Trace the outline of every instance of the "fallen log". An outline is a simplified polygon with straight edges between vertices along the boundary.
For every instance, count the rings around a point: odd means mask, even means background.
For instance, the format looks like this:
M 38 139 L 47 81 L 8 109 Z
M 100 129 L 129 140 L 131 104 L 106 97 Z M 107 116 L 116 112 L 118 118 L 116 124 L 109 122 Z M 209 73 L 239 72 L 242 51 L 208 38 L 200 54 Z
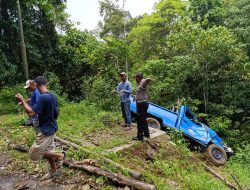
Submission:
M 131 188 L 135 189 L 142 190 L 157 190 L 156 186 L 151 184 L 145 183 L 141 181 L 139 181 L 135 179 L 131 179 L 125 176 L 115 173 L 104 170 L 98 167 L 86 164 L 83 163 L 88 163 L 90 160 L 86 160 L 81 162 L 71 162 L 67 160 L 64 160 L 64 165 L 70 167 L 68 168 L 77 169 L 84 170 L 84 171 L 95 175 L 104 176 L 116 184 L 133 187 Z M 16 150 L 23 152 L 28 152 L 28 150 L 26 147 L 19 145 L 11 144 L 10 147 Z M 95 160 L 91 160 L 93 162 Z
M 17 150 L 21 152 L 25 152 L 25 153 L 29 151 L 29 150 L 26 146 L 13 144 L 9 144 L 9 148 L 10 147 L 13 149 Z
M 97 167 L 85 164 L 78 165 L 73 163 L 69 163 L 65 162 L 66 166 L 67 164 L 69 168 L 73 168 L 83 170 L 86 172 L 97 175 L 106 177 L 113 182 L 120 185 L 129 186 L 133 188 L 133 189 L 144 190 L 155 190 L 157 189 L 156 186 L 133 179 L 131 179 L 122 175 L 110 172 Z
M 61 142 L 63 144 L 67 144 L 65 145 L 71 146 L 75 149 L 77 150 L 82 149 L 84 148 L 76 144 L 63 139 L 57 136 L 55 136 L 55 140 Z M 91 154 L 91 152 L 87 150 L 84 150 L 84 152 L 87 152 L 85 153 Z
M 225 185 L 226 185 L 230 188 L 236 190 L 238 189 L 233 185 L 233 184 L 228 181 L 222 176 L 215 171 L 210 167 L 205 164 L 203 164 L 203 165 L 207 172 L 208 171 L 209 172 L 219 179 L 225 183 Z
M 244 190 L 243 189 L 237 180 L 236 177 L 231 174 L 230 174 L 236 183 L 239 187 L 240 190 Z
M 75 149 L 77 150 L 81 150 L 88 154 L 93 155 L 94 155 L 98 158 L 105 162 L 106 163 L 114 166 L 118 169 L 125 171 L 126 171 L 135 179 L 139 179 L 142 175 L 139 173 L 135 171 L 125 167 L 115 162 L 110 159 L 100 155 L 96 155 L 92 152 L 91 152 L 80 146 L 76 144 L 63 139 L 57 136 L 56 135 L 55 140 L 56 140 L 60 142 L 69 146 L 71 146 Z

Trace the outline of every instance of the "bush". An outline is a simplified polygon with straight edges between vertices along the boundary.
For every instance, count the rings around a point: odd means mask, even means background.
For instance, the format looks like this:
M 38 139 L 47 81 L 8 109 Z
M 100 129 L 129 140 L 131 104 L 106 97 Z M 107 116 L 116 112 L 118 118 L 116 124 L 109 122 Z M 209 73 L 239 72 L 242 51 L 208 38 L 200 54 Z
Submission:
M 22 94 L 26 99 L 28 97 L 26 93 L 26 90 L 22 87 L 25 85 L 21 84 L 18 84 L 18 85 L 11 87 L 5 87 L 0 90 L 0 115 L 6 114 L 15 113 L 20 110 L 22 110 L 24 109 L 17 105 L 18 103 L 15 97 L 16 94 L 18 93 Z M 58 91 L 53 89 L 51 91 L 56 94 L 58 101 L 59 105 L 61 106 L 65 104 L 66 102 L 65 97 L 60 95 L 58 95 Z M 29 97 L 31 93 L 32 92 L 28 92 Z
M 17 104 L 18 103 L 15 97 L 15 96 L 18 92 L 23 95 L 25 95 L 25 88 L 24 90 L 23 85 L 15 85 L 17 86 L 9 87 L 5 87 L 1 89 L 0 94 L 0 114 L 6 114 L 13 113 L 17 112 L 20 108 Z
M 60 83 L 59 79 L 55 73 L 51 72 L 46 72 L 48 73 L 45 73 L 46 78 L 47 77 L 49 85 L 48 84 L 49 91 L 50 91 L 56 95 L 57 97 L 58 102 L 59 106 L 62 106 L 66 104 L 66 102 L 68 95 L 65 93 L 63 93 L 63 88 Z
M 111 91 L 115 90 L 118 83 L 117 84 L 113 81 L 109 79 L 106 79 L 100 76 L 98 76 L 94 78 L 90 78 L 88 81 L 89 85 L 88 86 L 84 88 L 86 95 L 87 102 L 91 102 L 93 104 L 97 106 L 101 109 L 108 111 L 115 110 L 117 110 L 120 104 L 119 105 L 119 100 L 117 95 Z
M 22 77 L 20 76 L 21 74 L 17 72 L 17 66 L 13 64 L 11 64 L 3 51 L 0 48 L 0 68 L 1 66 L 0 75 L 0 87 L 2 87 L 8 84 L 13 84 L 13 76 L 15 76 L 15 79 Z M 1 46 L 1 41 L 0 44 Z
M 246 144 L 248 145 L 243 146 L 243 148 L 236 148 L 236 152 L 237 152 L 235 156 L 234 155 L 233 160 L 239 163 L 244 164 L 249 164 L 250 162 L 250 144 Z
M 48 73 L 45 73 L 46 78 L 47 77 L 49 85 L 49 89 L 57 94 L 62 95 L 63 89 L 63 88 L 60 84 L 60 83 L 59 79 L 55 73 L 51 72 L 46 72 Z

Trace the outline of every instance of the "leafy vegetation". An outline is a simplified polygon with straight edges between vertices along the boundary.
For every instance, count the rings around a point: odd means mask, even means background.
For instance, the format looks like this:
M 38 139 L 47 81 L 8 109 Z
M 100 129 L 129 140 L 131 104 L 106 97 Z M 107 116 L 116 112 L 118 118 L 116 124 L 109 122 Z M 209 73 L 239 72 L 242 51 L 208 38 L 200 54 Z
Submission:
M 184 104 L 188 105 L 197 115 L 205 118 L 213 129 L 235 150 L 236 154 L 221 171 L 225 175 L 232 174 L 236 175 L 242 185 L 246 187 L 250 184 L 249 179 L 250 109 L 250 43 L 249 0 L 159 0 L 151 14 L 146 14 L 133 18 L 128 11 L 123 10 L 115 0 L 100 0 L 100 14 L 103 19 L 94 31 L 78 31 L 68 19 L 66 11 L 66 0 L 20 0 L 23 17 L 25 40 L 26 42 L 30 77 L 33 78 L 38 75 L 45 75 L 49 80 L 49 86 L 58 96 L 62 111 L 58 122 L 60 127 L 58 134 L 77 143 L 84 144 L 85 136 L 89 141 L 92 135 L 96 135 L 102 140 L 99 146 L 89 148 L 98 153 L 130 141 L 130 136 L 126 137 L 116 127 L 121 120 L 118 97 L 112 93 L 119 81 L 118 73 L 126 70 L 128 65 L 129 80 L 135 85 L 133 77 L 136 72 L 140 71 L 153 79 L 150 88 L 150 101 L 171 109 L 178 99 Z M 9 139 L 31 146 L 34 136 L 31 129 L 22 130 L 16 127 L 21 124 L 25 118 L 24 112 L 17 106 L 14 96 L 17 92 L 26 93 L 22 87 L 24 82 L 24 75 L 22 70 L 17 18 L 16 0 L 2 1 L 0 5 L 0 123 L 4 138 L 0 141 L 4 148 Z M 225 189 L 226 187 L 206 173 L 202 168 L 200 162 L 196 163 L 189 161 L 191 153 L 185 149 L 185 144 L 178 135 L 174 134 L 171 139 L 177 139 L 178 150 L 181 156 L 171 160 L 171 155 L 164 157 L 165 151 L 164 146 L 154 162 L 145 162 L 140 159 L 131 158 L 131 152 L 121 154 L 109 155 L 112 159 L 129 164 L 129 162 L 136 163 L 136 169 L 145 172 L 147 180 L 155 182 L 160 189 L 172 189 L 171 182 L 181 189 Z M 83 152 L 73 152 L 69 153 L 76 158 L 80 158 Z M 101 134 L 106 131 L 110 141 L 103 140 Z M 141 168 L 144 163 L 147 170 Z M 199 184 L 207 184 L 201 188 Z M 113 188 L 107 185 L 106 189 Z
M 165 135 L 159 139 L 148 142 L 137 144 L 130 148 L 120 153 L 108 153 L 106 156 L 123 165 L 143 173 L 145 181 L 154 183 L 160 190 L 173 189 L 198 189 L 202 188 L 207 189 L 228 189 L 224 184 L 205 171 L 202 165 L 203 154 L 190 152 L 185 145 L 184 140 L 179 133 L 171 132 L 170 135 L 171 139 L 176 145 L 171 144 Z M 102 153 L 108 149 L 112 148 L 121 144 L 127 143 L 131 140 L 131 135 L 135 135 L 136 130 L 126 134 L 117 126 L 119 121 L 115 115 L 110 115 L 110 113 L 98 110 L 98 108 L 81 103 L 82 104 L 67 104 L 61 108 L 61 114 L 59 120 L 59 124 L 60 128 L 58 134 L 59 136 L 81 145 L 94 152 L 98 153 Z M 15 114 L 0 116 L 0 128 L 1 134 L 0 146 L 2 150 L 8 150 L 8 144 L 17 143 L 26 146 L 31 146 L 35 136 L 33 128 L 20 128 L 20 126 L 26 118 L 23 114 Z M 249 169 L 249 147 L 247 148 L 227 162 L 225 167 L 216 168 L 216 170 L 222 173 L 228 180 L 232 181 L 230 174 L 234 175 L 243 187 L 247 187 L 250 182 Z M 36 173 L 33 168 L 38 168 L 42 171 L 46 171 L 46 161 L 40 161 L 37 163 L 30 161 L 27 155 L 14 151 L 9 152 L 15 157 L 15 169 L 24 171 L 31 175 Z M 67 151 L 67 156 L 79 160 L 90 156 L 79 150 L 78 152 L 70 147 Z M 105 178 L 92 178 L 96 183 L 107 189 L 112 188 Z M 156 151 L 153 160 L 148 160 L 148 151 Z M 87 145 L 86 142 L 94 142 L 90 139 L 94 139 L 99 142 L 99 146 Z M 63 173 L 64 177 L 72 175 L 76 175 L 73 171 L 68 170 Z M 115 168 L 109 167 L 108 169 L 115 172 L 119 172 Z M 93 117 L 94 112 L 99 117 Z

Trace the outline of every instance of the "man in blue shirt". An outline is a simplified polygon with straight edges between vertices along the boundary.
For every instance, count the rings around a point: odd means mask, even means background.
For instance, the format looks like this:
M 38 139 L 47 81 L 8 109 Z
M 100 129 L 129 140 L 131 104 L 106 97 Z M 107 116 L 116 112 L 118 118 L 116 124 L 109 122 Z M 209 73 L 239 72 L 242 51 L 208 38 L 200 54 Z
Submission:
M 25 89 L 29 89 L 32 93 L 31 97 L 27 100 L 28 104 L 29 102 L 32 107 L 35 103 L 36 103 L 37 99 L 40 95 L 40 93 L 36 86 L 36 84 L 34 80 L 28 80 L 27 79 L 26 84 L 24 87 Z
M 123 127 L 127 130 L 131 129 L 131 120 L 130 103 L 130 96 L 132 93 L 132 87 L 131 83 L 127 80 L 127 75 L 125 72 L 121 72 L 123 73 L 120 73 L 121 82 L 119 84 L 116 91 L 119 95 L 120 96 L 121 106 L 122 114 L 125 122 L 126 123 L 121 126 Z
M 48 91 L 47 86 L 47 80 L 44 76 L 40 76 L 35 79 L 35 81 L 38 89 L 40 93 L 41 93 L 36 102 L 32 107 L 26 102 L 22 95 L 18 93 L 16 97 L 21 103 L 25 110 L 28 115 L 31 116 L 38 114 L 39 121 L 38 132 L 35 140 L 29 152 L 30 158 L 35 161 L 40 160 L 42 157 L 48 159 L 51 167 L 51 171 L 44 176 L 43 179 L 59 176 L 58 170 L 58 166 L 59 167 L 63 164 L 64 154 L 54 152 L 55 145 L 54 142 L 54 134 L 58 131 L 58 126 L 56 120 L 59 113 L 57 100 L 56 96 Z
M 31 107 L 37 102 L 38 98 L 40 95 L 40 93 L 36 86 L 36 84 L 34 80 L 28 80 L 27 79 L 26 84 L 24 87 L 25 89 L 29 89 L 32 93 L 31 97 L 28 100 L 27 98 L 27 103 L 29 103 Z M 30 118 L 26 121 L 26 125 L 33 124 L 34 127 L 37 127 L 38 125 L 38 115 L 36 114 L 35 116 L 29 117 Z

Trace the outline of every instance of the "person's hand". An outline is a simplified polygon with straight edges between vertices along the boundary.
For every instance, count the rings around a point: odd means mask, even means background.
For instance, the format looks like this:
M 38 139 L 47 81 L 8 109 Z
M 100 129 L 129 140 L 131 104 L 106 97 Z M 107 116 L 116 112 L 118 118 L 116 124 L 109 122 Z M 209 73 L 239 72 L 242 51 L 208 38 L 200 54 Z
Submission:
M 116 93 L 117 91 L 116 90 L 112 90 L 111 93 Z
M 23 96 L 19 93 L 18 92 L 15 96 L 18 100 L 22 102 L 24 100 Z
M 145 79 L 148 80 L 150 82 L 155 80 L 151 77 L 149 77 Z
M 124 90 L 122 90 L 118 92 L 120 96 L 121 95 L 124 93 Z
M 18 102 L 18 105 L 21 106 L 24 104 L 22 102 Z

